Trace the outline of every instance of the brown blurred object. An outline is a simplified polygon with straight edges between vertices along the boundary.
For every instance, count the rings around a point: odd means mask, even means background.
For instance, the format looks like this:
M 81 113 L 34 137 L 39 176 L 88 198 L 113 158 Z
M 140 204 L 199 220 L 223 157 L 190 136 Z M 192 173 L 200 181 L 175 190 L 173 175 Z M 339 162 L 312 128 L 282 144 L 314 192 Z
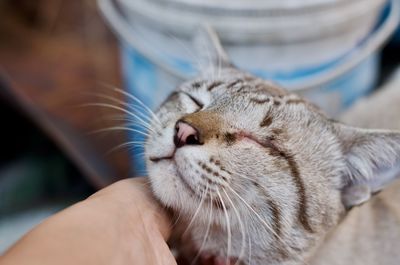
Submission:
M 10 89 L 4 94 L 24 111 L 60 146 L 98 189 L 118 179 L 129 177 L 130 170 L 128 153 L 122 150 L 106 155 L 108 151 L 126 141 L 125 135 L 112 133 L 93 135 L 87 134 L 91 131 L 117 125 L 109 117 L 116 114 L 123 115 L 101 107 L 78 107 L 84 104 L 96 102 L 113 103 L 105 99 L 88 93 L 102 93 L 123 100 L 121 96 L 109 89 L 104 84 L 121 87 L 117 47 L 115 41 L 99 16 L 95 0 L 70 1 L 66 0 L 0 0 L 0 13 L 1 17 L 0 30 L 0 77 L 5 77 L 5 81 Z

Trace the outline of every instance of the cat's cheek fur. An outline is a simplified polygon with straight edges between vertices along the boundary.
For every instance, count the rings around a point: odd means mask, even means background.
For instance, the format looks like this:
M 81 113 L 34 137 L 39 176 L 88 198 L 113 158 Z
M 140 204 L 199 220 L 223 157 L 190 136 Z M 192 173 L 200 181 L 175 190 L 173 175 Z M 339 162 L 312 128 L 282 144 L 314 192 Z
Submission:
M 212 148 L 206 148 L 202 146 L 185 146 L 185 147 L 177 149 L 174 159 L 176 163 L 178 171 L 182 176 L 184 178 L 189 182 L 196 186 L 199 182 L 204 181 L 201 171 L 205 171 L 201 168 L 204 164 L 208 164 L 213 152 Z
M 171 122 L 169 126 L 168 126 L 163 130 L 161 134 L 157 135 L 153 133 L 150 135 L 145 147 L 146 155 L 147 160 L 153 157 L 154 158 L 159 158 L 171 156 L 174 151 L 175 147 L 173 142 L 174 130 L 174 123 Z M 154 165 L 152 164 L 147 164 L 147 167 L 150 168 Z
M 198 198 L 193 194 L 193 190 L 196 190 L 196 186 L 192 184 L 189 178 L 181 174 L 178 170 L 175 161 L 168 159 L 159 161 L 148 167 L 149 176 L 153 192 L 158 199 L 166 206 L 189 215 L 193 214 L 193 209 L 198 208 Z
M 175 208 L 178 207 L 177 202 L 177 197 L 180 193 L 180 187 L 178 181 L 176 177 L 176 171 L 174 165 L 166 160 L 157 162 L 157 165 L 148 165 L 148 171 L 153 192 L 159 200 L 163 202 L 164 205 Z

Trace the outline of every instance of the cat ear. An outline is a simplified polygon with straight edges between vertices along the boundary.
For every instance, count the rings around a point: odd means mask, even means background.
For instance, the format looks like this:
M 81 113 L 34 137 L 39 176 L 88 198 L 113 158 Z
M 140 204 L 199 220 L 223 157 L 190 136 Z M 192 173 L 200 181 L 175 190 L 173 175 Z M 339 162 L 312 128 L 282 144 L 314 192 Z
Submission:
M 342 192 L 343 203 L 349 208 L 361 204 L 366 201 L 374 194 L 378 192 L 395 180 L 400 176 L 400 132 L 385 130 L 374 130 L 357 128 L 338 123 L 334 125 L 341 142 L 347 166 L 347 173 L 344 181 L 346 184 Z
M 223 48 L 219 38 L 215 30 L 208 24 L 204 24 L 198 28 L 194 37 L 193 41 L 196 52 L 198 64 L 199 64 L 200 72 L 205 73 L 205 72 L 214 71 L 214 72 L 222 68 L 233 67 L 229 59 L 227 54 Z

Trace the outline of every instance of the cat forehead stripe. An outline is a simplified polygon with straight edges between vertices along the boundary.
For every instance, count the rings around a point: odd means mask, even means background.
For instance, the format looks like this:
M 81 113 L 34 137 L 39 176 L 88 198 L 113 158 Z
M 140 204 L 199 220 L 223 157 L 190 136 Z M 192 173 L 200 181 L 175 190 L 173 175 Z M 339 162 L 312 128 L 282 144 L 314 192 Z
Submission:
M 268 103 L 272 100 L 269 98 L 260 99 L 256 98 L 251 98 L 250 101 L 255 103 L 258 104 L 263 104 Z
M 215 88 L 223 84 L 223 82 L 221 81 L 215 81 L 209 85 L 207 89 L 209 91 L 211 91 Z
M 227 85 L 227 88 L 231 88 L 240 83 L 243 83 L 244 81 L 240 79 L 236 80 L 231 83 Z
M 196 89 L 198 89 L 202 87 L 205 83 L 205 81 L 199 81 L 192 83 L 192 87 Z

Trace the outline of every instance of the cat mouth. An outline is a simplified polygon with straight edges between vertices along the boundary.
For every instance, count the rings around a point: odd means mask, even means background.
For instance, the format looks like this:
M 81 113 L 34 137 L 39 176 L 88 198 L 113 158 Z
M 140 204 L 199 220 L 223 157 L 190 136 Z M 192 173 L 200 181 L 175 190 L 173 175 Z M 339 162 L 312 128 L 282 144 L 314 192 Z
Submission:
M 173 160 L 177 149 L 175 147 L 174 149 L 171 154 L 170 154 L 163 156 L 151 156 L 150 155 L 149 160 L 155 163 L 159 162 L 163 160 Z
M 177 176 L 186 188 L 193 193 L 196 194 L 195 190 L 193 188 L 188 182 L 185 178 L 181 173 L 178 168 L 177 164 L 174 158 L 175 157 L 176 149 L 177 148 L 175 148 L 172 153 L 172 154 L 164 156 L 158 156 L 160 157 L 155 156 L 151 156 L 150 155 L 149 160 L 155 163 L 157 163 L 163 161 L 170 161 L 174 164 L 176 173 Z
M 164 156 L 151 156 L 150 155 L 149 160 L 155 163 L 157 163 L 162 161 L 166 161 L 170 162 L 174 165 L 175 169 L 175 174 L 176 176 L 185 188 L 191 195 L 196 197 L 201 200 L 202 196 L 206 196 L 206 201 L 211 201 L 212 205 L 217 209 L 222 211 L 224 208 L 223 203 L 217 198 L 211 198 L 207 196 L 209 195 L 199 194 L 196 190 L 187 180 L 182 172 L 178 169 L 177 162 L 175 159 L 176 147 L 172 153 L 172 154 Z M 225 205 L 225 206 L 228 210 L 230 208 Z
M 149 160 L 156 163 L 161 161 L 164 160 L 172 160 L 174 158 L 174 154 L 172 155 L 165 156 L 159 157 L 153 156 L 149 157 Z
M 174 158 L 176 152 L 176 148 L 175 148 L 172 153 L 172 154 L 164 156 L 151 156 L 150 155 L 149 160 L 155 163 L 157 163 L 163 161 L 170 161 L 174 164 L 176 173 L 176 175 L 180 180 L 183 184 L 191 193 L 196 194 L 195 190 L 193 188 L 188 182 L 185 178 L 181 173 L 178 168 L 177 164 Z

